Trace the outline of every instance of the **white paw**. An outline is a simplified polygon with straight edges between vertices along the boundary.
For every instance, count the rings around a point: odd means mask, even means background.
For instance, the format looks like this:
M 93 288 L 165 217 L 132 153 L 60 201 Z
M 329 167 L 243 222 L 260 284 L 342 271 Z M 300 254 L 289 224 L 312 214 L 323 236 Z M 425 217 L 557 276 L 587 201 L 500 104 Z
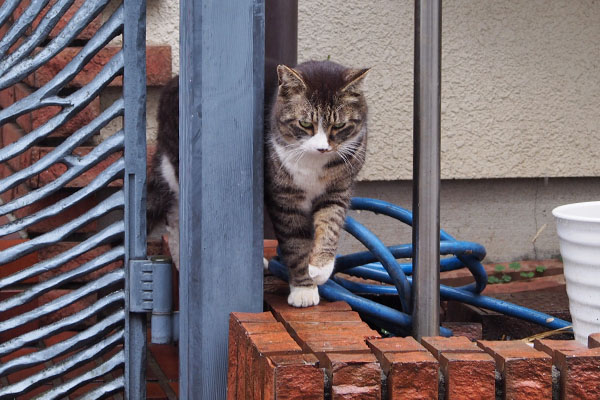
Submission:
M 310 276 L 315 284 L 320 285 L 324 284 L 329 278 L 334 268 L 334 259 L 325 265 L 321 267 L 316 266 L 309 264 L 308 271 L 309 276 Z
M 290 285 L 290 294 L 288 297 L 288 304 L 295 307 L 307 307 L 319 304 L 320 299 L 317 287 L 297 287 Z
M 264 270 L 268 270 L 268 266 L 269 262 L 264 256 L 263 258 L 263 262 Z

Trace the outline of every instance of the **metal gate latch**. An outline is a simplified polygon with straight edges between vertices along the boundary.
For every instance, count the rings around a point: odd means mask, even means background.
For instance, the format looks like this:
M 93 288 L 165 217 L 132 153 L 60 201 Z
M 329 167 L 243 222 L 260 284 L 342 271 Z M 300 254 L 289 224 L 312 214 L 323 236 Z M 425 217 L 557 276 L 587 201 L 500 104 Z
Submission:
M 164 344 L 178 340 L 178 313 L 173 313 L 172 294 L 172 264 L 163 258 L 148 260 L 130 260 L 129 266 L 130 290 L 130 312 L 143 313 L 151 313 L 151 343 Z

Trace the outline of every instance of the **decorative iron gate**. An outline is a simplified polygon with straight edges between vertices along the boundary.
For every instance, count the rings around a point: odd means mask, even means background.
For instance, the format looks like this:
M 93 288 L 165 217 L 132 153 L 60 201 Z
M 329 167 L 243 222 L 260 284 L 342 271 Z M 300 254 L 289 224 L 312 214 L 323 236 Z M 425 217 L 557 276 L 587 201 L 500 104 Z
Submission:
M 123 392 L 128 399 L 145 398 L 145 314 L 129 313 L 129 262 L 146 258 L 145 205 L 146 154 L 145 137 L 145 0 L 126 0 L 115 8 L 110 0 L 4 0 L 0 8 L 0 121 L 2 140 L 0 156 L 0 399 L 37 395 L 43 399 L 70 398 L 96 399 Z M 110 93 L 100 101 L 99 94 L 110 85 Z

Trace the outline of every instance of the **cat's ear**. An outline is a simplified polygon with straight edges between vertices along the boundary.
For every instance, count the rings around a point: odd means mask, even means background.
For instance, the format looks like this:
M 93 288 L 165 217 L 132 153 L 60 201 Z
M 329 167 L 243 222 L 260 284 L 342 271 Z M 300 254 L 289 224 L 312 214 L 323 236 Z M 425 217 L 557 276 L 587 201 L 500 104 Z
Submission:
M 280 87 L 291 89 L 294 88 L 306 88 L 306 85 L 304 81 L 299 72 L 287 66 L 283 65 L 278 65 L 277 69 L 278 79 L 278 83 Z
M 367 75 L 371 68 L 365 68 L 363 69 L 347 69 L 344 73 L 344 81 L 346 82 L 341 91 L 352 90 L 361 90 L 364 79 Z

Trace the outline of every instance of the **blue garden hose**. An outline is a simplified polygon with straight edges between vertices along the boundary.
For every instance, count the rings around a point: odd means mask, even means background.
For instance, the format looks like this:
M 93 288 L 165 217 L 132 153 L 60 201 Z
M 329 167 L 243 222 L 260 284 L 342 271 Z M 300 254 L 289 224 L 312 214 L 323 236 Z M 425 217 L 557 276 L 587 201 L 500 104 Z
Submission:
M 319 295 L 330 301 L 342 300 L 375 324 L 389 331 L 410 331 L 412 323 L 411 308 L 412 263 L 398 263 L 397 258 L 412 258 L 412 244 L 386 247 L 377 236 L 351 217 L 347 217 L 344 229 L 361 242 L 369 251 L 355 253 L 336 257 L 335 268 L 332 278 L 319 287 Z M 458 301 L 535 323 L 550 329 L 566 328 L 570 323 L 543 313 L 490 297 L 480 295 L 487 283 L 487 274 L 481 263 L 486 253 L 484 247 L 477 243 L 458 241 L 441 229 L 440 234 L 440 254 L 450 256 L 440 260 L 440 270 L 445 272 L 467 267 L 476 281 L 472 284 L 460 287 L 440 286 L 441 299 Z M 366 198 L 352 198 L 351 209 L 358 210 L 365 210 L 388 216 L 412 226 L 412 212 L 395 205 L 379 200 Z M 400 311 L 360 296 L 356 293 L 398 295 L 402 311 Z M 269 263 L 269 270 L 275 275 L 285 280 L 288 279 L 286 267 L 276 258 Z M 388 285 L 378 285 L 359 283 L 335 276 L 337 272 L 381 282 Z M 440 335 L 451 336 L 452 332 L 448 329 L 440 327 Z

